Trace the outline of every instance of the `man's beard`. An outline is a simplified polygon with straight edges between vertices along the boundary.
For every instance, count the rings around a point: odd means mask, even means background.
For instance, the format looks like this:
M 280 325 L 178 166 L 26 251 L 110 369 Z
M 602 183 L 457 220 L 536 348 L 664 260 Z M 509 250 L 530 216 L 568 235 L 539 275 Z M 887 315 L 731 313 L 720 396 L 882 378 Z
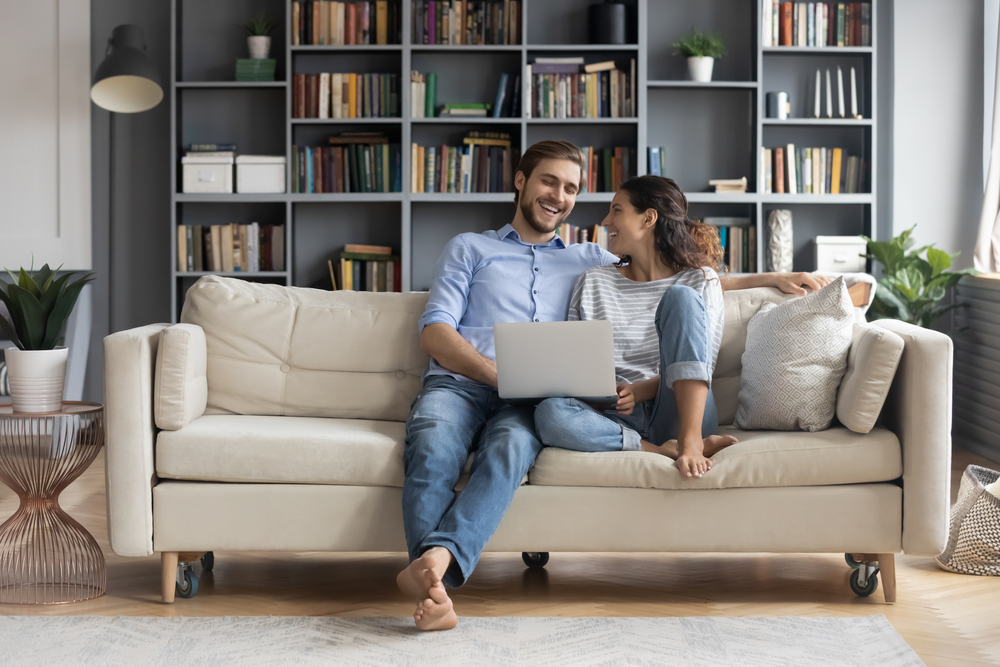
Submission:
M 529 203 L 522 197 L 519 203 L 519 207 L 524 218 L 532 229 L 541 234 L 545 234 L 553 232 L 568 217 L 568 213 L 559 218 L 551 228 L 546 228 L 536 217 L 533 206 L 534 202 Z

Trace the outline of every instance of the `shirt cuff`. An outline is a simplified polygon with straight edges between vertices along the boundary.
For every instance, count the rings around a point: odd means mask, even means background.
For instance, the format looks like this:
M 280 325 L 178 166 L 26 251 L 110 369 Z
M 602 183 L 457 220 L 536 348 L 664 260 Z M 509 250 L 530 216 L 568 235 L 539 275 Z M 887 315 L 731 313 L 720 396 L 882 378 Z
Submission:
M 663 378 L 667 388 L 673 389 L 674 382 L 681 380 L 701 380 L 707 382 L 711 389 L 711 373 L 708 365 L 702 362 L 696 361 L 683 361 L 673 363 L 663 370 Z
M 451 314 L 444 311 L 439 310 L 437 311 L 432 311 L 423 315 L 418 322 L 418 333 L 422 333 L 423 330 L 427 325 L 435 323 L 444 323 L 449 325 L 458 330 L 458 322 Z

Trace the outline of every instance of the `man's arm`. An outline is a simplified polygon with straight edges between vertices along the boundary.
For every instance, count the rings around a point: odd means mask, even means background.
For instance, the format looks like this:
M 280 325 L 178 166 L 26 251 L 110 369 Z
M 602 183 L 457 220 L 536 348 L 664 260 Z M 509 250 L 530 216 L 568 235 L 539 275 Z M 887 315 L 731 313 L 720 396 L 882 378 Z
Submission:
M 497 387 L 496 363 L 484 356 L 453 327 L 446 323 L 437 322 L 425 325 L 419 338 L 421 349 L 435 359 L 440 365 L 448 370 L 493 387 Z
M 720 283 L 723 291 L 747 289 L 758 287 L 775 287 L 785 293 L 803 296 L 812 291 L 818 290 L 831 282 L 830 278 L 807 272 L 795 272 L 791 273 L 765 273 L 740 276 L 720 276 Z

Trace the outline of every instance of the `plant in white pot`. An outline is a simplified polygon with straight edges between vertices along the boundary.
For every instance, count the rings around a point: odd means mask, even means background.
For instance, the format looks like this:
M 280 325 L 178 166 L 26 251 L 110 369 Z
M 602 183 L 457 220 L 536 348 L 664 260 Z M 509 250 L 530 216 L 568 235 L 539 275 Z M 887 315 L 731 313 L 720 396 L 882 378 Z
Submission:
M 691 81 L 700 82 L 710 82 L 715 59 L 720 58 L 725 55 L 726 47 L 721 37 L 716 34 L 702 32 L 692 27 L 690 33 L 672 45 L 675 50 L 675 55 L 680 55 L 687 58 Z
M 47 264 L 37 271 L 20 269 L 19 275 L 8 271 L 13 280 L 12 284 L 0 281 L 0 299 L 7 308 L 9 319 L 0 315 L 0 331 L 17 346 L 4 350 L 14 412 L 54 412 L 61 409 L 68 351 L 66 347 L 56 345 L 59 337 L 84 285 L 93 280 L 91 273 L 71 283 L 73 272 L 57 277 L 58 269 L 52 271 Z
M 248 48 L 251 59 L 266 59 L 269 55 L 271 40 L 270 34 L 278 24 L 275 19 L 265 14 L 261 15 L 246 22 L 242 27 L 247 31 L 248 37 Z

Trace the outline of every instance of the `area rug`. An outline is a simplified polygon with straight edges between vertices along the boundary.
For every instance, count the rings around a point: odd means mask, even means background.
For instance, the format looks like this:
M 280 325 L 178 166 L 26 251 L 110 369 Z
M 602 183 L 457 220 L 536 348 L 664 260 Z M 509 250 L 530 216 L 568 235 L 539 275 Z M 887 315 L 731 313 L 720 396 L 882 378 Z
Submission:
M 0 666 L 9 667 L 56 665 L 211 667 L 238 665 L 245 667 L 344 665 L 369 667 L 434 665 L 511 666 L 682 665 L 694 667 L 742 666 L 799 667 L 806 665 L 902 667 L 923 664 L 883 615 L 849 618 L 764 617 L 588 618 L 462 618 L 456 630 L 440 633 L 419 633 L 408 618 L 267 617 L 46 617 L 0 616 Z

